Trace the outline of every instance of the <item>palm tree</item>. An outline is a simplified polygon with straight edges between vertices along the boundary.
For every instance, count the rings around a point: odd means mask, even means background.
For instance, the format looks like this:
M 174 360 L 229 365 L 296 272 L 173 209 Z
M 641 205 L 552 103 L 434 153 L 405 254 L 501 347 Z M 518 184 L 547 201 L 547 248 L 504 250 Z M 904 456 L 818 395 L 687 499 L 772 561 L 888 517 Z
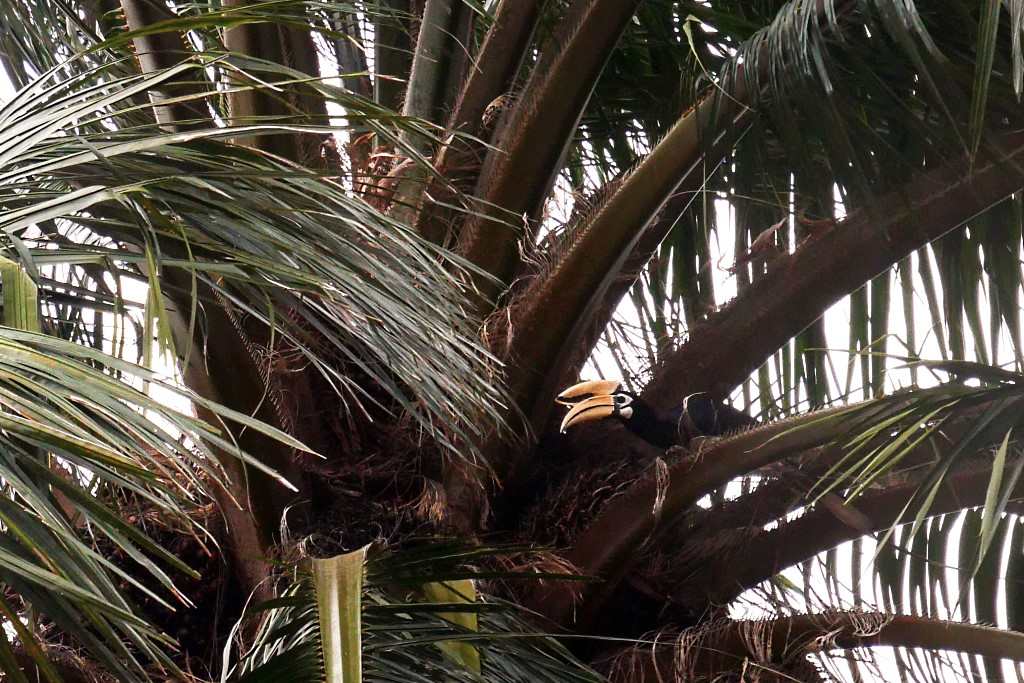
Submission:
M 0 668 L 14 680 L 213 680 L 762 680 L 1008 679 L 1024 645 L 1024 531 L 1019 520 L 1024 349 L 1020 335 L 1024 2 L 561 0 L 395 0 L 226 2 L 4 0 L 0 5 L 0 62 L 12 88 L 0 111 L 0 219 L 2 242 L 0 582 Z M 759 422 L 734 433 L 687 434 L 666 451 L 614 418 L 559 430 L 558 391 L 610 363 L 632 398 L 665 415 L 694 394 L 711 399 L 725 422 Z M 825 322 L 837 303 L 849 320 Z

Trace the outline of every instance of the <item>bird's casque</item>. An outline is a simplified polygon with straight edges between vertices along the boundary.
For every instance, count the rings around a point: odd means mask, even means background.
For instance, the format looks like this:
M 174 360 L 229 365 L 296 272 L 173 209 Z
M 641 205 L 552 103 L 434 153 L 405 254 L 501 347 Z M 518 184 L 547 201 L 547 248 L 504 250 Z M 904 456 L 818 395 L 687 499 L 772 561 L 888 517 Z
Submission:
M 613 380 L 592 380 L 579 383 L 564 390 L 556 398 L 556 402 L 569 406 L 569 410 L 561 424 L 561 431 L 565 432 L 568 428 L 587 422 L 610 418 L 620 418 L 628 429 L 653 445 L 663 448 L 685 443 L 697 436 L 722 434 L 718 405 L 704 393 L 689 395 L 678 408 L 666 414 L 660 414 L 636 395 L 622 388 L 620 382 Z

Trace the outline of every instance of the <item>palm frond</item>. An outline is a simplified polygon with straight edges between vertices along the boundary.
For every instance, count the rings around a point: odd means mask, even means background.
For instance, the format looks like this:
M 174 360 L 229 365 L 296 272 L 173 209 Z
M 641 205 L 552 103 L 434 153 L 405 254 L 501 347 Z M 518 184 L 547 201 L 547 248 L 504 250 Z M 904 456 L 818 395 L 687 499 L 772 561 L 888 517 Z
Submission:
M 222 141 L 241 135 L 275 134 L 289 127 L 261 125 L 167 133 L 144 129 L 108 130 L 102 122 L 140 109 L 129 100 L 192 67 L 184 65 L 155 75 L 128 77 L 85 88 L 82 78 L 67 83 L 41 78 L 0 110 L 5 125 L 0 147 L 4 162 L 1 224 L 8 233 L 23 234 L 31 226 L 52 220 L 105 238 L 103 246 L 74 245 L 69 263 L 138 263 L 131 245 L 154 244 L 160 269 L 181 271 L 281 334 L 356 402 L 371 397 L 366 388 L 331 367 L 309 346 L 310 330 L 314 330 L 332 354 L 354 364 L 400 408 L 414 414 L 423 428 L 457 457 L 470 452 L 482 433 L 498 422 L 504 403 L 494 384 L 496 363 L 478 345 L 463 308 L 462 263 L 356 198 L 342 185 L 313 171 Z M 42 239 L 37 245 L 53 263 L 68 245 L 57 239 Z M 453 353 L 443 359 L 433 352 L 439 342 L 450 344 Z M 170 292 L 180 305 L 188 307 L 188 292 Z M 27 184 L 46 191 L 25 192 Z
M 140 77 L 122 55 L 127 42 L 90 36 L 87 54 L 44 54 L 41 49 L 69 16 L 57 8 L 26 35 L 16 29 L 28 6 L 10 6 L 2 37 L 22 43 L 9 69 L 24 87 L 0 108 L 0 214 L 5 255 L 39 284 L 44 329 L 89 345 L 2 328 L 3 370 L 4 479 L 12 494 L 4 506 L 3 579 L 16 597 L 11 614 L 29 605 L 122 680 L 144 680 L 150 662 L 174 673 L 170 639 L 149 625 L 122 593 L 125 586 L 166 607 L 169 594 L 186 610 L 188 600 L 174 587 L 171 570 L 190 573 L 189 567 L 119 516 L 117 495 L 130 495 L 191 529 L 190 511 L 223 476 L 217 457 L 228 454 L 267 472 L 266 466 L 237 447 L 229 431 L 205 423 L 126 383 L 200 406 L 229 426 L 263 433 L 295 450 L 305 446 L 283 432 L 182 389 L 171 379 L 122 360 L 124 341 L 134 339 L 146 361 L 154 361 L 152 320 L 160 319 L 159 340 L 168 342 L 167 313 L 175 312 L 189 329 L 188 342 L 175 350 L 183 361 L 205 307 L 229 304 L 289 343 L 303 362 L 318 369 L 355 412 L 362 402 L 409 414 L 452 457 L 473 459 L 473 444 L 498 424 L 504 411 L 495 362 L 480 346 L 463 308 L 466 266 L 366 204 L 334 177 L 231 143 L 236 137 L 283 134 L 299 130 L 327 136 L 344 129 L 262 122 L 229 128 L 213 126 L 172 133 L 155 127 L 147 97 L 172 80 L 196 78 L 229 66 L 215 55 Z M 395 142 L 403 129 L 425 132 L 426 127 L 326 84 L 315 83 L 355 119 Z M 154 589 L 81 538 L 83 528 L 90 528 L 157 581 Z M 229 67 L 293 82 L 298 74 L 274 65 L 234 63 Z M 124 281 L 149 290 L 148 305 L 122 290 Z M 39 452 L 62 464 L 54 469 L 39 463 Z M 208 89 L 183 99 L 205 103 Z M 104 336 L 104 321 L 115 323 L 114 338 Z M 4 295 L 13 293 L 14 280 L 5 277 Z
M 116 501 L 107 497 L 113 488 L 135 497 L 170 519 L 192 528 L 189 509 L 205 501 L 205 491 L 225 478 L 213 448 L 261 468 L 260 462 L 238 449 L 221 426 L 210 425 L 153 398 L 125 381 L 144 382 L 204 405 L 228 424 L 259 430 L 295 448 L 304 448 L 287 435 L 224 407 L 206 402 L 149 370 L 83 346 L 49 336 L 4 327 L 0 329 L 0 404 L 4 409 L 0 419 L 6 437 L 0 445 L 0 466 L 5 492 L 0 504 L 4 533 L 0 540 L 0 574 L 15 595 L 67 634 L 72 634 L 103 664 L 125 680 L 143 680 L 146 659 L 176 670 L 166 652 L 171 640 L 153 629 L 124 596 L 126 586 L 173 610 L 166 596 L 172 596 L 180 609 L 189 605 L 186 597 L 178 592 L 167 568 L 188 574 L 193 570 L 118 515 Z M 114 563 L 80 532 L 86 528 L 131 560 L 131 571 Z M 156 582 L 155 590 L 139 580 L 139 570 Z
M 366 562 L 366 576 L 362 594 L 363 667 L 366 680 L 453 681 L 551 681 L 598 681 L 603 679 L 571 656 L 555 637 L 537 630 L 528 620 L 528 615 L 512 604 L 482 594 L 474 604 L 463 601 L 436 602 L 422 592 L 427 584 L 458 580 L 529 579 L 534 573 L 516 574 L 488 568 L 488 563 L 503 552 L 500 548 L 468 548 L 455 542 L 433 541 L 414 548 L 391 551 L 371 550 Z M 254 609 L 262 617 L 255 644 L 239 659 L 228 679 L 248 683 L 275 679 L 287 670 L 291 681 L 322 681 L 319 665 L 320 632 L 315 599 L 308 572 L 300 570 L 281 591 L 281 597 Z M 468 644 L 478 651 L 482 667 L 479 673 L 455 660 L 441 644 Z M 474 614 L 479 622 L 476 631 L 463 628 L 453 616 L 457 613 Z

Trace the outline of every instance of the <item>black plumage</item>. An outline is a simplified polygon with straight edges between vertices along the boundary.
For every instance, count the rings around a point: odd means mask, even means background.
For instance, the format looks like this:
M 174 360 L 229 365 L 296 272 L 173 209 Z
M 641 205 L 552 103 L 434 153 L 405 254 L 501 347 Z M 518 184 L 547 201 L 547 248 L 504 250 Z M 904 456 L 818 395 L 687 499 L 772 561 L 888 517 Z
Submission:
M 621 389 L 618 382 L 602 380 L 579 383 L 563 391 L 558 398 L 558 402 L 571 406 L 562 425 L 562 431 L 579 423 L 608 418 L 620 419 L 629 430 L 658 448 L 687 444 L 695 437 L 720 435 L 756 423 L 751 417 L 702 393 L 690 395 L 674 410 L 661 414 L 634 393 Z

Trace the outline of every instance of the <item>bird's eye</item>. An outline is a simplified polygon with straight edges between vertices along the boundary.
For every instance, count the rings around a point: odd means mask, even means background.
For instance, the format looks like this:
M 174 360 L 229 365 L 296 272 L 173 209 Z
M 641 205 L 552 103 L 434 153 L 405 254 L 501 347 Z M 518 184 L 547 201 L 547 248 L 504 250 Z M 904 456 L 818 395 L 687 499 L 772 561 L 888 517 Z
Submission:
M 629 402 L 629 397 L 619 394 L 621 395 L 616 395 L 614 399 L 616 404 L 620 406 L 627 405 Z

